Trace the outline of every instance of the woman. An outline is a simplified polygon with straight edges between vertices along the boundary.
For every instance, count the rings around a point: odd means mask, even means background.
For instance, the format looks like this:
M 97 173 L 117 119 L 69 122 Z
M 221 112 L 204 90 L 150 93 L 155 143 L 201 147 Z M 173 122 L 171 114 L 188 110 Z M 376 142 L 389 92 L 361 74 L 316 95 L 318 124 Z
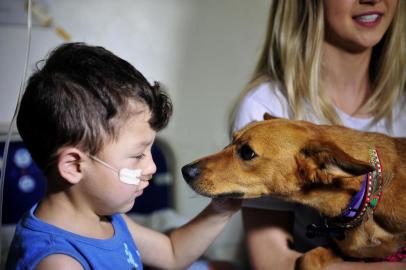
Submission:
M 271 4 L 270 15 L 267 35 L 263 51 L 253 76 L 242 96 L 234 116 L 233 130 L 238 130 L 250 122 L 262 119 L 265 111 L 275 116 L 293 119 L 302 119 L 318 123 L 340 124 L 355 129 L 385 133 L 394 136 L 406 136 L 406 112 L 403 108 L 405 97 L 406 28 L 405 24 L 406 4 L 404 0 L 319 0 L 293 1 L 273 0 Z M 254 269 L 294 269 L 295 260 L 303 253 L 319 245 L 328 243 L 327 238 L 309 240 L 306 236 L 306 227 L 310 224 L 319 222 L 320 218 L 318 213 L 302 206 L 289 204 L 269 198 L 246 201 L 243 210 L 243 220 L 251 262 Z M 405 269 L 406 263 L 365 263 L 343 262 L 329 266 L 330 269 Z

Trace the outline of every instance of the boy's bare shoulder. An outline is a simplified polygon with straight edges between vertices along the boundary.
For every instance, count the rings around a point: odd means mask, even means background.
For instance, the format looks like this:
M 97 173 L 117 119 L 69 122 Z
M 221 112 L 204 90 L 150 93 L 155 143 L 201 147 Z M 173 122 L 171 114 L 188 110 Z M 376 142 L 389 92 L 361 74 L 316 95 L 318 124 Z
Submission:
M 73 257 L 63 254 L 53 254 L 48 256 L 41 260 L 39 264 L 36 266 L 35 270 L 51 270 L 55 269 L 64 270 L 84 270 L 83 266 L 75 259 Z

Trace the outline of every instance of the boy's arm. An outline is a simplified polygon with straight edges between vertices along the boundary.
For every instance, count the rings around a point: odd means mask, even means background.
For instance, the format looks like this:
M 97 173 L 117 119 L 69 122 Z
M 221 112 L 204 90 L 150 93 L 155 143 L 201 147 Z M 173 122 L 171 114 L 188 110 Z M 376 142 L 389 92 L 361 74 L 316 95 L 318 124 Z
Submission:
M 186 224 L 172 231 L 169 236 L 152 230 L 137 224 L 128 217 L 124 215 L 126 221 L 130 231 L 139 249 L 143 263 L 152 266 L 164 269 L 184 269 L 201 256 L 222 230 L 233 214 L 240 208 L 241 200 L 223 199 L 213 199 L 211 203 L 196 217 Z

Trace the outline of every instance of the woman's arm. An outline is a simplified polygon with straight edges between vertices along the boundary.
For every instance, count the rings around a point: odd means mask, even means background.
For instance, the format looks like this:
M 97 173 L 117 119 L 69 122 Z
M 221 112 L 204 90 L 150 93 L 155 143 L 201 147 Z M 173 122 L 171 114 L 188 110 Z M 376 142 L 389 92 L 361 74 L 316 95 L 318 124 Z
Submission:
M 291 248 L 293 241 L 292 236 L 294 217 L 294 213 L 289 211 L 281 211 L 243 207 L 242 212 L 244 228 L 249 255 L 252 268 L 257 270 L 274 269 L 285 269 L 287 270 L 294 269 L 296 259 L 302 255 Z
M 172 231 L 168 236 L 139 225 L 126 216 L 124 216 L 130 231 L 140 251 L 143 263 L 155 267 L 162 269 L 184 269 L 201 256 L 220 233 L 233 214 L 240 208 L 241 200 L 221 199 L 214 199 L 199 215 L 186 224 Z

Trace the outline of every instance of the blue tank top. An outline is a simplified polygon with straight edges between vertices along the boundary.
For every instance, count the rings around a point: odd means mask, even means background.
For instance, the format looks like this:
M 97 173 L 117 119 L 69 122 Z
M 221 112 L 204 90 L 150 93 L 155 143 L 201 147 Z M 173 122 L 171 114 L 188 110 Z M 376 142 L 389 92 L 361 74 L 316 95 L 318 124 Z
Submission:
M 114 230 L 114 237 L 104 240 L 84 237 L 64 230 L 44 222 L 35 217 L 34 213 L 36 206 L 34 206 L 22 219 L 17 225 L 14 237 L 12 242 L 7 260 L 6 270 L 34 269 L 37 264 L 48 255 L 57 254 L 65 254 L 77 260 L 86 270 L 95 269 L 120 269 L 143 270 L 139 252 L 135 244 L 124 220 L 118 213 L 110 217 Z

